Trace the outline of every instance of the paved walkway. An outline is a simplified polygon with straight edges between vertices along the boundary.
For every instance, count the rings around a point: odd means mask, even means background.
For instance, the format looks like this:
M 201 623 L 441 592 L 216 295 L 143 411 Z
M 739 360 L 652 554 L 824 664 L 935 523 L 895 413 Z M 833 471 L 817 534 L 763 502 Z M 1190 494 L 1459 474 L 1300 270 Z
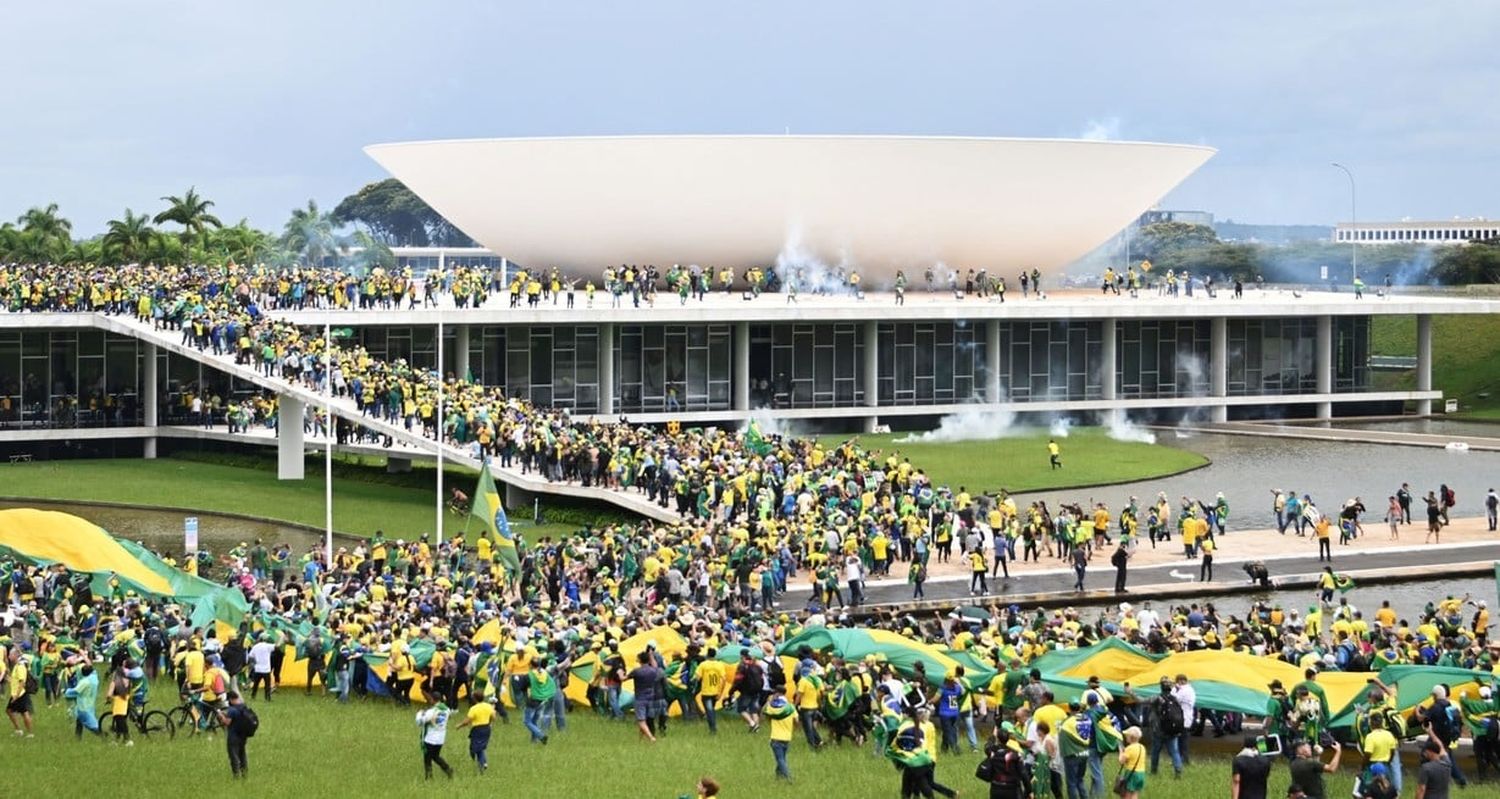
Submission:
M 1366 534 L 1344 547 L 1333 538 L 1333 565 L 1336 571 L 1417 567 L 1493 560 L 1500 556 L 1500 533 L 1488 532 L 1483 518 L 1456 518 L 1441 533 L 1441 544 L 1424 544 L 1425 523 L 1400 526 L 1398 540 L 1391 540 L 1384 522 L 1366 524 Z M 1284 536 L 1273 530 L 1236 531 L 1218 538 L 1212 580 L 1214 586 L 1249 583 L 1241 564 L 1252 561 L 1264 561 L 1273 578 L 1289 575 L 1314 574 L 1322 569 L 1315 536 L 1300 538 L 1290 531 Z M 1067 563 L 1044 554 L 1041 562 L 1009 563 L 1011 577 L 989 579 L 990 601 L 1018 595 L 1080 596 L 1074 589 L 1075 575 Z M 1159 544 L 1154 550 L 1143 539 L 1128 568 L 1127 587 L 1164 584 L 1186 587 L 1199 582 L 1202 561 L 1185 559 L 1179 539 L 1175 535 L 1171 542 Z M 969 597 L 969 570 L 955 557 L 952 563 L 934 565 L 924 591 L 928 599 L 963 599 Z M 871 603 L 904 603 L 912 600 L 912 589 L 905 579 L 905 564 L 895 564 L 890 577 L 868 581 L 866 594 Z M 1112 592 L 1115 572 L 1108 560 L 1112 547 L 1095 556 L 1086 572 L 1085 587 L 1088 592 Z
M 1480 451 L 1500 451 L 1500 437 L 1434 434 L 1390 430 L 1358 429 L 1287 424 L 1244 422 L 1202 423 L 1189 426 L 1179 426 L 1172 429 L 1195 432 L 1260 436 L 1280 438 L 1447 448 L 1451 447 Z

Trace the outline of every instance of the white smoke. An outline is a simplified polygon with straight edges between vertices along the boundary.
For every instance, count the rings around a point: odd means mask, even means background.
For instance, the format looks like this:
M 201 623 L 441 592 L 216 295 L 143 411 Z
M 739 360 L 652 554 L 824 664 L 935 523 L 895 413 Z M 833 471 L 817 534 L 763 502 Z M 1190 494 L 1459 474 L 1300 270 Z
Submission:
M 1117 115 L 1100 119 L 1089 119 L 1080 135 L 1081 139 L 1092 141 L 1107 141 L 1116 140 L 1120 138 L 1121 120 Z
M 1112 414 L 1107 414 L 1107 433 L 1110 438 L 1121 441 L 1154 444 L 1157 440 L 1155 434 L 1131 421 L 1123 412 Z
M 1049 429 L 1049 434 L 1054 438 L 1067 438 L 1073 425 L 1073 421 L 1065 417 L 1059 417 L 1051 422 Z
M 1009 411 L 983 411 L 976 410 L 962 412 L 943 417 L 936 429 L 918 433 L 910 433 L 893 443 L 946 443 L 975 440 L 993 440 L 1015 435 L 1018 429 L 1015 425 L 1016 414 Z
M 753 412 L 748 421 L 755 423 L 762 434 L 766 436 L 777 435 L 785 437 L 794 437 L 800 435 L 800 431 L 796 427 L 793 420 L 782 418 L 767 409 L 760 409 Z
M 841 252 L 838 264 L 830 264 L 804 245 L 799 228 L 789 230 L 784 244 L 776 259 L 775 271 L 781 282 L 783 292 L 794 282 L 799 293 L 808 294 L 838 294 L 849 290 L 846 284 L 847 275 L 856 268 L 846 250 Z M 867 289 L 874 287 L 867 283 L 862 286 Z
M 1175 355 L 1174 370 L 1179 375 L 1185 372 L 1187 376 L 1189 396 L 1196 398 L 1207 397 L 1211 388 L 1209 375 L 1205 359 L 1191 352 L 1179 352 Z M 1207 416 L 1205 406 L 1195 405 L 1186 410 L 1178 422 L 1179 427 L 1193 424 L 1205 420 Z

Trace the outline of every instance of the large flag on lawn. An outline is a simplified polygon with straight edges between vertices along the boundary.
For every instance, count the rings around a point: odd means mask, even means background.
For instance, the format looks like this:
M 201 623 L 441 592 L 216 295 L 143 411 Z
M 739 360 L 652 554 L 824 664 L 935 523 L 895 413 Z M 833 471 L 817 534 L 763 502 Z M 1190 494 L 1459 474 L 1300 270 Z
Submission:
M 508 521 L 495 483 L 485 461 L 482 466 L 471 509 L 471 515 L 480 518 L 494 538 L 497 558 L 510 576 L 513 578 L 519 574 L 520 566 L 515 538 Z

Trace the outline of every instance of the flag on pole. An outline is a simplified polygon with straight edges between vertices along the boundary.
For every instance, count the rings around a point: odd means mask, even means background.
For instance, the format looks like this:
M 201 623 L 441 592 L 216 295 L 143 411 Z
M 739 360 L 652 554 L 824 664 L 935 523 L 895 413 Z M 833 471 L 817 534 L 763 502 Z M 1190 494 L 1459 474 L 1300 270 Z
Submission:
M 486 460 L 482 465 L 481 472 L 471 508 L 471 515 L 480 518 L 494 538 L 497 558 L 508 574 L 513 578 L 519 575 L 520 565 L 516 541 Z

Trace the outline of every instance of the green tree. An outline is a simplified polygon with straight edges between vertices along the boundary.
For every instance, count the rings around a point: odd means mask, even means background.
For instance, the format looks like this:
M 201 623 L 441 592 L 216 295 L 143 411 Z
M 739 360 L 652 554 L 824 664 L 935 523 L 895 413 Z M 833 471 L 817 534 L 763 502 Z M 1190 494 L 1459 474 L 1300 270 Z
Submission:
M 70 221 L 60 215 L 58 203 L 53 202 L 44 207 L 33 207 L 29 209 L 16 220 L 23 230 L 34 233 L 48 239 L 70 241 L 72 227 Z
M 336 223 L 362 225 L 378 240 L 393 246 L 472 246 L 473 241 L 454 226 L 398 180 L 389 178 L 365 186 L 355 193 L 344 198 L 335 208 L 333 213 Z
M 221 221 L 215 216 L 209 213 L 208 209 L 214 206 L 213 202 L 202 198 L 196 194 L 195 187 L 191 187 L 181 196 L 166 196 L 159 198 L 169 203 L 168 209 L 156 215 L 153 220 L 156 225 L 171 222 L 182 226 L 183 230 L 180 236 L 183 246 L 182 255 L 191 258 L 191 245 L 205 246 L 207 229 L 223 227 Z
M 301 257 L 305 264 L 320 265 L 329 257 L 337 258 L 339 246 L 337 237 L 334 232 L 336 225 L 332 214 L 320 210 L 315 200 L 310 199 L 305 208 L 294 209 L 284 228 L 281 243 L 287 249 Z
M 243 217 L 237 224 L 218 229 L 210 235 L 209 250 L 220 255 L 228 262 L 239 264 L 250 264 L 266 261 L 268 254 L 277 248 L 278 244 L 272 234 L 251 227 Z
M 357 230 L 350 237 L 348 244 L 344 251 L 349 262 L 356 267 L 367 270 L 375 267 L 394 268 L 397 260 L 390 248 L 367 231 Z M 351 248 L 358 248 L 358 252 L 353 252 Z
M 1162 222 L 1144 226 L 1132 241 L 1132 253 L 1152 261 L 1164 260 L 1182 252 L 1204 248 L 1219 243 L 1219 239 L 1211 227 L 1180 222 Z
M 1443 247 L 1436 258 L 1432 270 L 1433 274 L 1447 284 L 1487 284 L 1500 282 L 1500 245 L 1488 243 L 1474 243 Z
M 104 262 L 112 264 L 140 263 L 144 262 L 153 236 L 157 233 L 150 225 L 150 219 L 144 214 L 135 214 L 131 209 L 126 208 L 123 218 L 109 221 L 102 241 Z

